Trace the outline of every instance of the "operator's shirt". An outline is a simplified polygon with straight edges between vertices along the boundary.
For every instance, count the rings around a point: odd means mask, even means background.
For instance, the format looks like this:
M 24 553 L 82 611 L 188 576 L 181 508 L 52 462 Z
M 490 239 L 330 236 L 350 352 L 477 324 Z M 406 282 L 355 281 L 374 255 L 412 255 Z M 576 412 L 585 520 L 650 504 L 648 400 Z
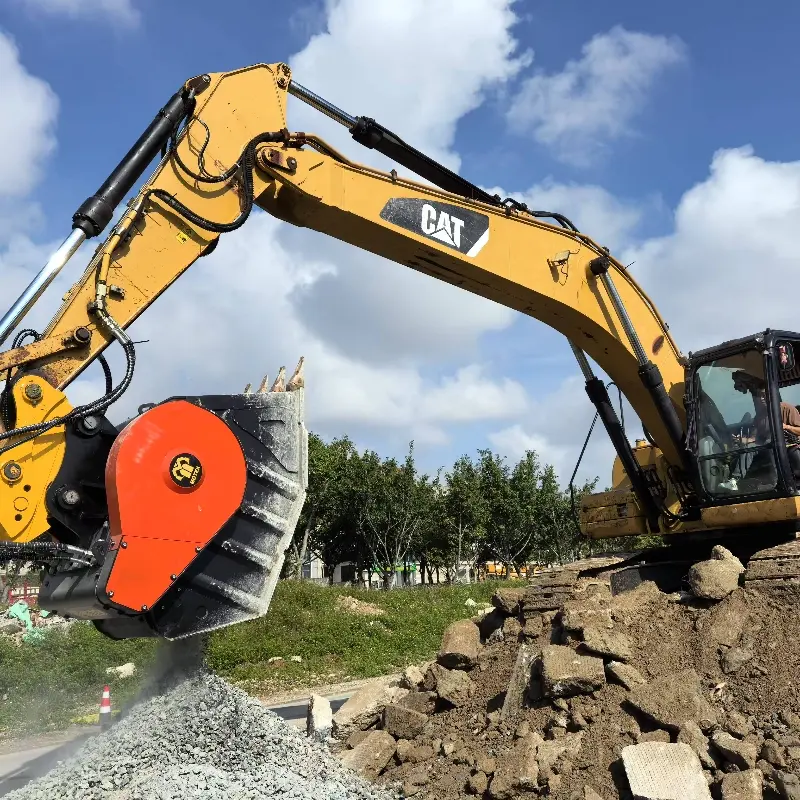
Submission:
M 780 406 L 782 424 L 800 428 L 800 411 L 794 406 L 789 403 L 781 401 Z M 757 415 L 756 420 L 756 431 L 759 438 L 764 439 L 768 438 L 769 434 L 769 428 L 768 417 L 765 415 Z

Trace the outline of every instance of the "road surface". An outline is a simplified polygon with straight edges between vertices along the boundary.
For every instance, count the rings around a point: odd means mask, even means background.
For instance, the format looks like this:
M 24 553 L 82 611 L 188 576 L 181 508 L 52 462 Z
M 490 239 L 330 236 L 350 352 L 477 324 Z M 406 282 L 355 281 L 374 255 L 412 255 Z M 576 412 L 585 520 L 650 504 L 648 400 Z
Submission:
M 52 737 L 45 746 L 32 746 L 23 744 L 23 748 L 15 752 L 0 752 L 0 798 L 16 789 L 41 776 L 77 751 L 87 739 L 99 732 L 99 726 L 88 726 Z M 295 727 L 304 729 L 306 713 L 307 702 L 294 701 L 269 708 Z M 328 697 L 334 712 L 345 702 L 349 694 Z

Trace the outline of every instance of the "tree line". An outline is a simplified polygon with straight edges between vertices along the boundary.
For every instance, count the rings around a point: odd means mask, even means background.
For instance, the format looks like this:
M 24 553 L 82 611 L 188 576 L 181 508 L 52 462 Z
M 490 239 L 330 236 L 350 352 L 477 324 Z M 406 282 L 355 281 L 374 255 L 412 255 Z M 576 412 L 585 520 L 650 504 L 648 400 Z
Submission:
M 309 479 L 307 496 L 285 566 L 286 577 L 298 577 L 308 556 L 317 556 L 326 566 L 331 582 L 335 566 L 348 561 L 356 565 L 355 574 L 380 574 L 385 589 L 390 587 L 396 570 L 419 563 L 423 582 L 431 581 L 434 570 L 445 573 L 447 580 L 454 580 L 462 563 L 480 564 L 491 560 L 503 564 L 507 574 L 531 563 L 564 563 L 588 553 L 590 543 L 578 533 L 570 490 L 560 487 L 554 468 L 529 450 L 515 466 L 489 449 L 479 450 L 476 457 L 463 455 L 448 469 L 442 468 L 434 475 L 418 471 L 412 442 L 404 459 L 382 458 L 371 449 L 361 453 L 347 436 L 327 441 L 312 433 L 309 437 Z M 574 488 L 575 510 L 582 495 L 595 490 L 597 479 Z

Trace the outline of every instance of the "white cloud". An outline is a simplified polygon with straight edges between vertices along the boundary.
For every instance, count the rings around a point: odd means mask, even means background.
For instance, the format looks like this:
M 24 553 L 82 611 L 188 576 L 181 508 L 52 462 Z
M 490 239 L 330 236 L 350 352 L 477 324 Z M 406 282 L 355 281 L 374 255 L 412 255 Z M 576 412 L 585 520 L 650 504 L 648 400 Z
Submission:
M 654 207 L 659 204 L 655 198 L 646 202 L 639 201 L 635 203 L 620 200 L 602 187 L 597 185 L 572 183 L 564 184 L 549 178 L 524 191 L 510 192 L 497 187 L 486 190 L 492 194 L 499 194 L 503 197 L 513 193 L 514 198 L 527 204 L 530 209 L 561 213 L 570 219 L 580 231 L 593 238 L 597 243 L 609 247 L 613 253 L 631 244 L 634 232 L 643 217 L 647 206 Z
M 520 133 L 530 133 L 539 142 L 553 149 L 560 158 L 578 165 L 586 165 L 601 152 L 605 144 L 631 132 L 631 123 L 644 104 L 651 86 L 667 69 L 683 61 L 686 56 L 685 45 L 677 38 L 631 31 L 616 26 L 606 33 L 596 35 L 584 45 L 580 59 L 568 61 L 562 71 L 552 74 L 538 73 L 524 80 L 508 111 L 507 118 L 512 129 Z
M 624 254 L 626 260 L 636 260 L 636 275 L 662 312 L 684 352 L 718 344 L 727 339 L 740 337 L 768 328 L 797 330 L 797 302 L 792 288 L 797 282 L 796 232 L 800 226 L 800 162 L 769 162 L 757 156 L 751 147 L 717 151 L 712 160 L 709 176 L 684 194 L 675 211 L 673 232 L 667 236 L 650 240 Z
M 31 10 L 76 19 L 95 19 L 99 17 L 105 17 L 114 24 L 126 27 L 134 27 L 139 24 L 141 16 L 139 11 L 134 5 L 133 0 L 19 0 Z
M 21 63 L 19 50 L 11 38 L 0 31 L 0 96 L 2 100 L 2 112 L 0 116 L 0 203 L 4 203 L 0 211 L 8 210 L 15 215 L 14 224 L 19 225 L 19 209 L 6 199 L 24 197 L 40 179 L 46 158 L 55 150 L 55 124 L 58 112 L 58 99 L 46 82 L 30 74 Z M 9 225 L 0 225 L 0 231 Z M 31 212 L 22 211 L 25 217 Z

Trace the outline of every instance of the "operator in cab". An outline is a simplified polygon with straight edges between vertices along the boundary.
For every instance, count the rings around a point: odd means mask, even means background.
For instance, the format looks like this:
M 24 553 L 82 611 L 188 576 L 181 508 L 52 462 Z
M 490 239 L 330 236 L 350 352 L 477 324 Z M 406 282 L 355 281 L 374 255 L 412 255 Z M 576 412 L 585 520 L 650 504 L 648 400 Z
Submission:
M 732 376 L 735 390 L 744 393 L 750 392 L 754 404 L 755 416 L 753 423 L 756 443 L 763 443 L 769 440 L 770 434 L 766 395 L 766 386 L 764 380 L 739 369 Z M 789 456 L 789 463 L 795 478 L 800 479 L 800 411 L 794 406 L 781 400 L 780 408 L 782 428 Z M 759 466 L 758 456 L 754 460 L 748 472 Z

